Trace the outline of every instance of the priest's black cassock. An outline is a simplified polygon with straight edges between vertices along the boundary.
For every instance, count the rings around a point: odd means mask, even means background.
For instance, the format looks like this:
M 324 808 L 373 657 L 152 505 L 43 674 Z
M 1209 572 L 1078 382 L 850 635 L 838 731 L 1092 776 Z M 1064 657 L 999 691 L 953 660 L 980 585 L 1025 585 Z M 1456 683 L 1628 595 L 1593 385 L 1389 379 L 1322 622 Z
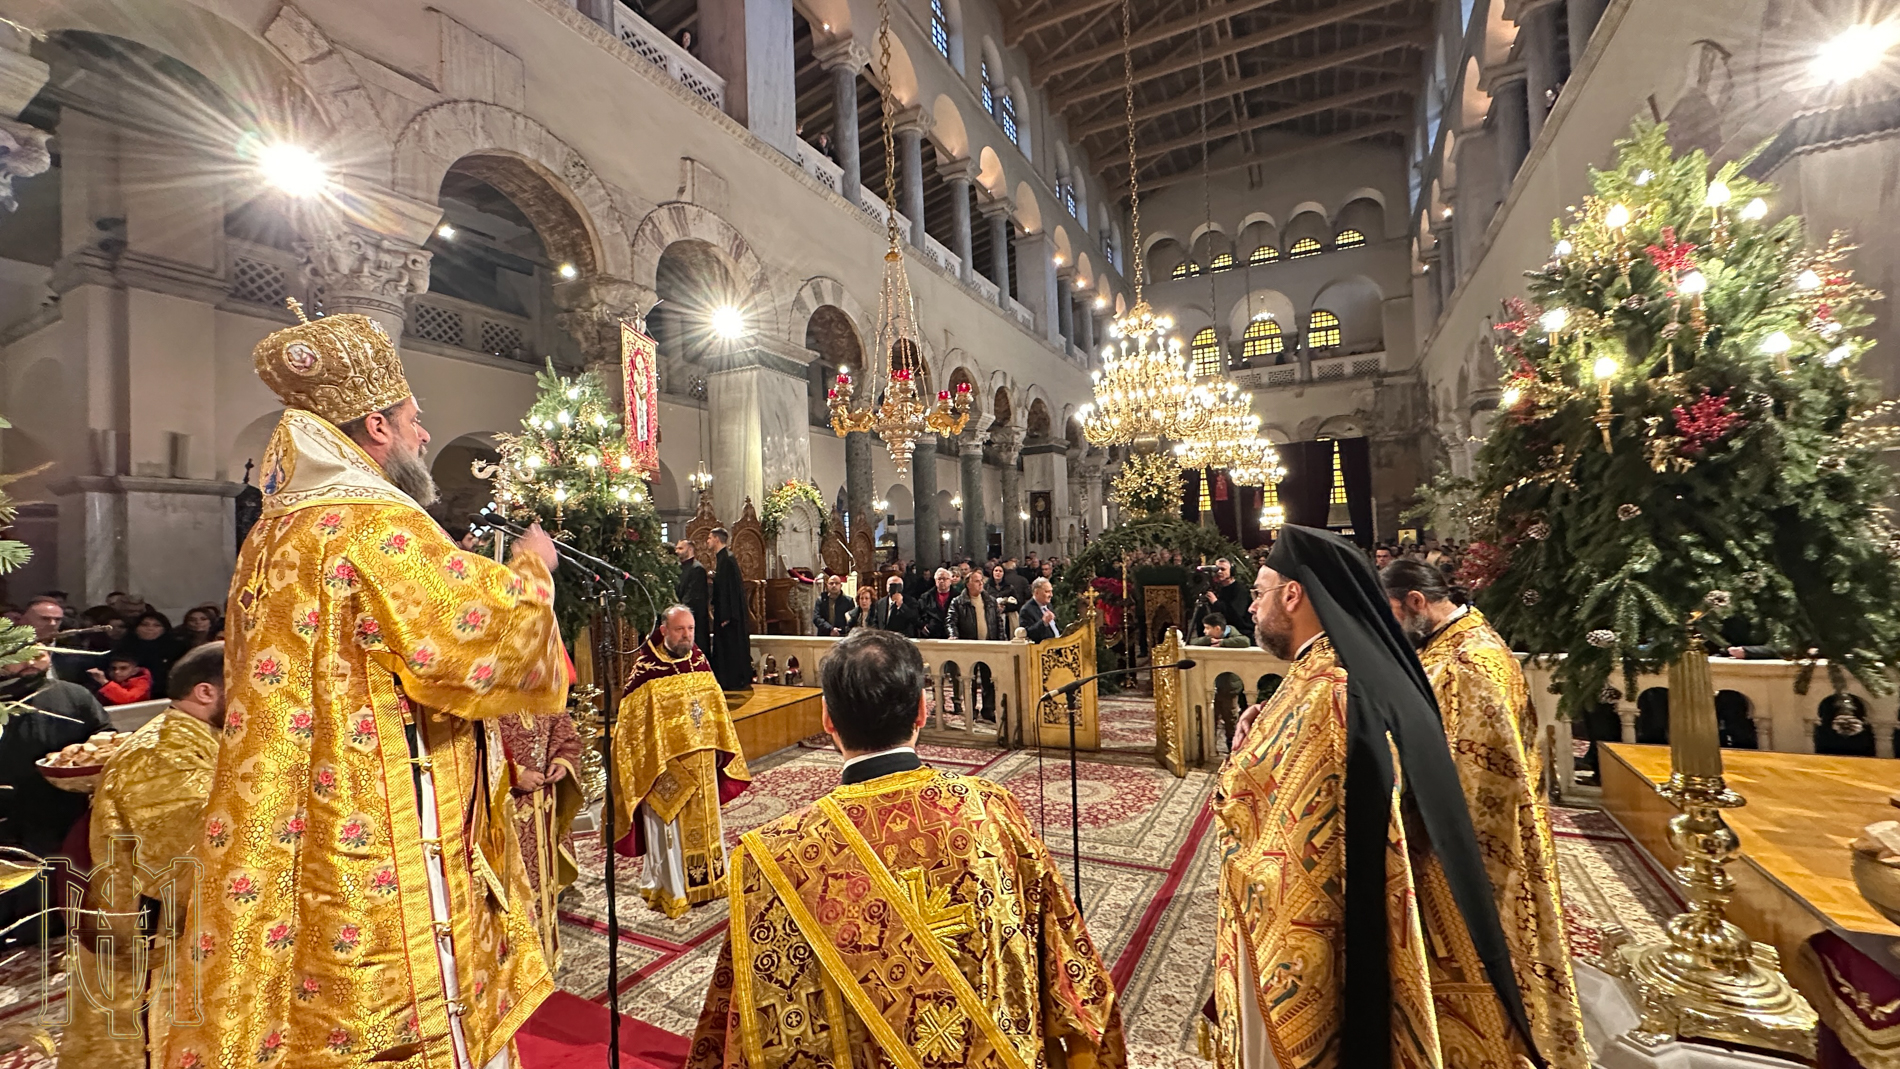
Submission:
M 695 621 L 695 643 L 703 652 L 711 648 L 713 634 L 710 607 L 709 580 L 707 570 L 696 558 L 690 558 L 682 564 L 676 587 L 676 600 L 690 609 Z
M 749 645 L 749 619 L 743 578 L 736 560 L 728 547 L 718 550 L 711 585 L 712 644 L 709 654 L 715 676 L 724 691 L 748 690 L 753 684 Z

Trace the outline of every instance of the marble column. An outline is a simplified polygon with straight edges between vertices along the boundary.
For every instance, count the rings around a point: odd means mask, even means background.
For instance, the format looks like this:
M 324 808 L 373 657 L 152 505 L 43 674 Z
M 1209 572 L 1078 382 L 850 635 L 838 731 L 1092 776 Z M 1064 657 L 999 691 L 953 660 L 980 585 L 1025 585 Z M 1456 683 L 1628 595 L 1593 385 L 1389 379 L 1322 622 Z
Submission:
M 1094 299 L 1084 293 L 1077 303 L 1077 345 L 1083 351 L 1084 355 L 1093 358 L 1096 346 Z
M 1496 144 L 1500 196 L 1507 197 L 1516 175 L 1528 151 L 1529 141 L 1529 123 L 1525 75 L 1515 72 L 1493 88 L 1494 110 L 1492 114 L 1492 132 Z
M 1022 558 L 1026 547 L 1026 535 L 1022 514 L 1026 507 L 1022 489 L 1022 478 L 1019 464 L 1025 428 L 1013 426 L 991 429 L 991 440 L 998 450 L 1001 463 L 1001 520 L 1004 556 Z
M 945 558 L 938 507 L 937 436 L 927 433 L 917 439 L 911 465 L 915 556 L 922 566 L 929 567 Z
M 1060 274 L 1057 279 L 1055 308 L 1057 315 L 1057 331 L 1064 347 L 1073 342 L 1075 337 L 1074 310 L 1074 294 L 1071 279 L 1067 274 Z
M 1533 144 L 1540 134 L 1548 111 L 1546 95 L 1558 85 L 1559 74 L 1556 50 L 1556 19 L 1559 14 L 1559 0 L 1550 1 L 1520 13 L 1517 19 L 1524 52 L 1526 69 L 1526 94 L 1528 114 L 1528 140 Z
M 978 171 L 974 162 L 966 157 L 939 164 L 939 173 L 950 186 L 954 229 L 952 250 L 960 259 L 960 276 L 965 283 L 973 281 L 975 274 L 973 259 L 973 239 L 971 211 L 971 190 Z
M 872 503 L 876 496 L 874 458 L 875 444 L 870 433 L 860 431 L 847 434 L 845 440 L 847 514 L 852 533 L 867 523 L 876 526 Z
M 697 6 L 700 59 L 725 79 L 724 111 L 758 137 L 787 155 L 794 155 L 797 133 L 795 72 L 792 7 L 781 0 L 701 0 Z
M 1051 344 L 1060 347 L 1065 346 L 1060 305 L 1054 242 L 1047 230 L 1018 236 L 1015 248 L 1018 277 L 1018 299 L 1035 317 L 1037 329 Z
M 1083 476 L 1083 489 L 1077 509 L 1087 509 L 1093 514 L 1088 517 L 1088 528 L 1098 536 L 1106 530 L 1101 514 L 1101 506 L 1110 504 L 1111 500 L 1108 491 L 1108 479 L 1105 458 L 1099 453 L 1084 454 L 1080 465 Z M 1075 545 L 1070 552 L 1079 551 L 1080 547 Z M 1117 517 L 1110 517 L 1112 521 L 1119 522 Z
M 793 480 L 810 480 L 810 437 L 807 417 L 804 368 L 784 354 L 772 351 L 768 344 L 752 338 L 751 343 L 728 354 L 707 377 L 707 416 L 711 431 L 711 466 L 715 509 L 720 519 L 730 524 L 741 516 L 747 499 L 757 508 L 763 508 L 765 489 Z
M 1570 68 L 1573 72 L 1578 69 L 1593 32 L 1607 5 L 1607 0 L 1566 0 L 1566 15 L 1568 22 L 1568 44 L 1570 56 Z
M 841 193 L 853 206 L 860 202 L 860 146 L 857 79 L 859 74 L 870 62 L 869 52 L 847 38 L 819 46 L 815 51 L 822 66 L 831 75 L 834 100 L 833 145 L 841 172 Z
M 903 183 L 898 203 L 910 222 L 910 242 L 916 249 L 926 249 L 926 237 L 924 202 L 924 179 L 921 150 L 923 138 L 930 125 L 930 114 L 919 108 L 911 108 L 898 116 L 895 130 Z
M 982 562 L 987 556 L 987 528 L 984 504 L 983 444 L 987 436 L 988 417 L 980 419 L 974 415 L 957 441 L 960 467 L 960 489 L 963 500 L 962 521 L 965 552 L 976 562 Z
M 1010 219 L 1010 206 L 1006 200 L 995 200 L 979 209 L 990 226 L 992 257 L 990 279 L 998 288 L 998 304 L 1007 308 L 1011 293 L 1011 287 L 1009 267 L 1009 252 L 1013 228 Z

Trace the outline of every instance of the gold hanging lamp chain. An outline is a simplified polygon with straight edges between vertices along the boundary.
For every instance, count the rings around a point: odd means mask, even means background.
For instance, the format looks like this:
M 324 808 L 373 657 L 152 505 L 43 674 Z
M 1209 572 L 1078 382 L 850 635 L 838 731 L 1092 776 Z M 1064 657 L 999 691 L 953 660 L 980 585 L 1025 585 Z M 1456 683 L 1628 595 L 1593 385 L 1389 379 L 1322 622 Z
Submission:
M 1204 235 L 1208 238 L 1210 251 L 1209 261 L 1206 268 L 1210 293 L 1209 311 L 1210 317 L 1216 316 L 1218 307 L 1217 284 L 1214 275 L 1211 235 L 1214 231 L 1211 204 L 1211 172 L 1209 164 L 1210 146 L 1207 110 L 1207 84 L 1203 38 L 1200 28 L 1195 28 L 1195 36 L 1199 93 L 1199 114 L 1203 156 L 1201 162 L 1203 181 L 1203 203 L 1206 228 Z M 1217 319 L 1209 324 L 1216 332 L 1217 366 L 1222 372 L 1227 362 L 1219 351 Z M 1205 2 L 1197 3 L 1197 16 L 1205 11 Z M 1189 248 L 1189 256 L 1193 257 L 1193 249 Z M 1190 361 L 1194 357 L 1190 345 Z
M 1134 106 L 1134 84 L 1132 62 L 1131 32 L 1132 20 L 1130 0 L 1122 0 L 1122 37 L 1124 68 L 1124 101 L 1129 167 L 1129 185 L 1133 264 L 1134 306 L 1140 306 L 1143 302 L 1144 270 L 1145 256 L 1141 236 Z
M 889 242 L 889 255 L 901 256 L 898 227 L 895 188 L 897 176 L 894 136 L 894 111 L 892 103 L 890 27 L 889 0 L 878 0 L 880 18 L 879 33 L 880 57 L 879 62 L 882 141 L 886 157 L 885 200 L 887 211 L 887 235 Z

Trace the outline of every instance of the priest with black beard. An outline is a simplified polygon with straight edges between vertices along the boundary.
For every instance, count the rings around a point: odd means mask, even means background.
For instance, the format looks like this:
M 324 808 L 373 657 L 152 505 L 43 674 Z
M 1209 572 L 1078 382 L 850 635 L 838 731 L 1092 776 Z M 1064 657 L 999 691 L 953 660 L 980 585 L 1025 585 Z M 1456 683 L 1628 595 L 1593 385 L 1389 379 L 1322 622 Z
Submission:
M 1256 577 L 1252 610 L 1261 647 L 1294 662 L 1273 698 L 1243 715 L 1221 774 L 1214 807 L 1222 841 L 1215 984 L 1216 1060 L 1221 1069 L 1356 1069 L 1373 1066 L 1516 1066 L 1521 1057 L 1545 1066 L 1534 1045 L 1485 868 L 1430 685 L 1361 549 L 1326 531 L 1288 525 Z
M 709 656 L 714 674 L 723 690 L 729 694 L 749 693 L 752 686 L 752 668 L 749 643 L 749 613 L 743 575 L 731 551 L 729 531 L 722 527 L 709 532 L 709 541 L 716 554 L 710 594 L 712 638 Z

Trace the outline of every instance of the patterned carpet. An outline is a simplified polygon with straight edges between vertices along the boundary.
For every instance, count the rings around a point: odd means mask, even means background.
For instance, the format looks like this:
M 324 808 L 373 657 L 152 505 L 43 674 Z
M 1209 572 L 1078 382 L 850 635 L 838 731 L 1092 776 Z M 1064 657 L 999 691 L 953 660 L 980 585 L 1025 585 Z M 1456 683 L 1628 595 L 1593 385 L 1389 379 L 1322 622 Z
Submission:
M 1183 780 L 1123 758 L 1078 764 L 1084 914 L 1121 990 L 1133 1066 L 1139 1069 L 1203 1069 L 1195 1050 L 1195 1017 L 1211 990 L 1218 862 L 1208 801 L 1215 781 L 1209 772 L 1193 771 Z M 1571 950 L 1579 958 L 1594 959 L 1605 927 L 1620 923 L 1640 938 L 1660 932 L 1660 921 L 1681 907 L 1667 879 L 1605 814 L 1585 810 L 1558 810 L 1554 812 Z M 689 1036 L 697 1018 L 725 924 L 724 904 L 702 906 L 675 922 L 647 910 L 633 888 L 638 864 L 619 866 L 621 940 L 619 966 L 622 1012 L 669 1032 Z M 1066 755 L 925 746 L 926 761 L 999 781 L 1017 794 L 1067 874 L 1071 861 L 1071 806 Z M 754 761 L 755 786 L 724 812 L 730 837 L 818 798 L 838 781 L 839 756 L 812 740 Z M 607 932 L 601 850 L 582 846 L 582 878 L 563 901 L 564 958 L 559 973 L 560 986 L 585 998 L 605 1002 L 607 987 Z M 40 1003 L 40 955 L 26 952 L 0 962 L 0 1049 L 13 1046 Z M 51 1064 L 27 1049 L 0 1055 L 0 1069 Z M 49 1009 L 58 1017 L 64 978 L 51 975 Z M 1130 699 L 1114 699 L 1112 712 L 1122 720 L 1135 719 Z

